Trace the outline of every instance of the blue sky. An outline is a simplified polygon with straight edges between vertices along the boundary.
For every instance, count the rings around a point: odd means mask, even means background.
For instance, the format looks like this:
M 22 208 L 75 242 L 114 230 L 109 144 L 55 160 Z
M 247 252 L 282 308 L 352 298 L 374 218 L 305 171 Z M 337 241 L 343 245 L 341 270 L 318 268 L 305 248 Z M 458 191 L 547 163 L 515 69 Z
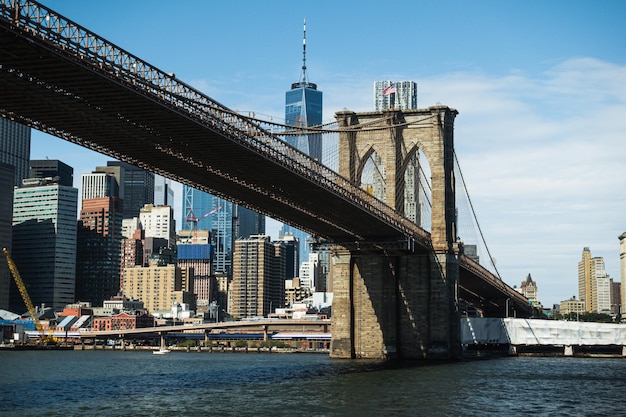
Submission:
M 324 120 L 332 120 L 335 112 L 345 108 L 356 111 L 373 111 L 373 82 L 377 80 L 412 80 L 418 83 L 418 104 L 421 109 L 441 102 L 459 111 L 455 127 L 456 151 L 483 234 L 502 278 L 511 285 L 518 285 L 530 273 L 538 283 L 540 300 L 548 306 L 577 294 L 577 265 L 584 247 L 589 247 L 593 256 L 604 257 L 609 275 L 620 281 L 618 236 L 626 230 L 626 179 L 623 168 L 626 157 L 626 1 L 401 1 L 390 4 L 364 1 L 264 1 L 182 1 L 176 2 L 111 0 L 104 2 L 69 0 L 49 0 L 43 4 L 198 89 L 230 108 L 273 116 L 275 120 L 284 118 L 284 92 L 300 77 L 303 19 L 307 20 L 307 65 L 309 78 L 324 94 Z M 59 159 L 73 166 L 77 184 L 81 175 L 105 163 L 108 158 L 34 131 L 31 157 Z

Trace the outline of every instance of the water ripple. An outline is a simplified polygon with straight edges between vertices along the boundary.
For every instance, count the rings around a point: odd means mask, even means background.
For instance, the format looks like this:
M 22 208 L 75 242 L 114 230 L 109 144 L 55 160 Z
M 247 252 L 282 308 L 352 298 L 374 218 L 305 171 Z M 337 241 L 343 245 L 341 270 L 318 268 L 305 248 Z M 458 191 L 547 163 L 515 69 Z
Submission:
M 378 362 L 332 360 L 321 354 L 293 354 L 173 353 L 162 356 L 144 352 L 77 351 L 73 352 L 0 352 L 3 372 L 0 382 L 0 416 L 194 416 L 198 415 L 243 416 L 269 415 L 274 416 L 450 416 L 617 416 L 624 415 L 626 408 L 626 359 L 534 358 L 511 358 L 438 364 L 382 364 Z

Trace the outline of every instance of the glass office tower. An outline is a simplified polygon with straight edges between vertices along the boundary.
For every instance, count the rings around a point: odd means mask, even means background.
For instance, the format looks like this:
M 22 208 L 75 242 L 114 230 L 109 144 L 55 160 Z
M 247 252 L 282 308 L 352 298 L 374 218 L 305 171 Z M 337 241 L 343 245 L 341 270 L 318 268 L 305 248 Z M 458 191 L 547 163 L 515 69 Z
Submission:
M 11 251 L 13 191 L 14 186 L 21 187 L 23 179 L 27 178 L 30 154 L 31 132 L 30 128 L 7 119 L 0 117 L 0 248 L 6 247 Z M 9 309 L 9 286 L 13 281 L 5 262 L 1 262 L 0 267 L 0 309 Z
M 0 247 L 5 248 L 12 252 L 11 242 L 12 238 L 12 219 L 13 197 L 15 170 L 14 166 L 0 162 L 0 193 L 3 197 L 0 200 Z M 9 290 L 12 279 L 6 262 L 2 262 L 0 266 L 0 309 L 9 310 Z
M 297 83 L 293 83 L 291 90 L 286 92 L 285 111 L 285 119 L 287 125 L 303 127 L 313 126 L 322 124 L 322 92 L 317 90 L 317 85 L 303 80 Z M 288 142 L 299 150 L 320 161 L 322 158 L 322 138 L 320 134 L 310 134 L 298 136 L 290 136 Z
M 308 127 L 322 124 L 322 92 L 317 89 L 317 85 L 308 81 L 306 62 L 306 20 L 304 24 L 303 49 L 303 60 L 300 79 L 299 81 L 291 85 L 291 90 L 286 92 L 285 109 L 285 124 L 298 127 Z M 321 161 L 322 155 L 322 146 L 321 135 L 317 134 L 309 134 L 311 135 L 293 136 L 288 140 L 291 144 L 312 157 Z
M 0 162 L 14 166 L 14 186 L 21 187 L 23 179 L 28 177 L 31 139 L 31 129 L 28 127 L 4 118 L 0 117 Z
M 77 233 L 76 215 L 78 198 L 78 189 L 62 185 L 54 180 L 41 178 L 27 179 L 23 187 L 15 189 L 13 211 L 13 258 L 27 287 L 32 303 L 36 306 L 44 305 L 59 311 L 75 300 Z M 22 313 L 25 309 L 18 291 L 10 293 L 11 310 Z
M 317 85 L 308 81 L 306 62 L 306 20 L 304 26 L 303 49 L 303 60 L 300 81 L 292 84 L 291 89 L 286 92 L 285 109 L 285 124 L 300 127 L 308 127 L 322 124 L 322 92 L 317 89 Z M 320 134 L 307 134 L 299 136 L 290 136 L 288 142 L 296 148 L 321 162 L 322 158 L 322 138 Z M 292 235 L 297 238 L 300 244 L 300 259 L 308 259 L 309 251 L 307 242 L 308 234 L 284 224 L 278 237 Z
M 119 167 L 116 175 L 119 175 L 120 196 L 123 200 L 123 219 L 131 219 L 138 216 L 141 209 L 147 204 L 154 204 L 155 190 L 155 175 L 151 172 L 127 163 L 118 161 L 107 161 L 107 167 L 97 167 L 97 171 L 101 172 L 105 172 L 106 168 Z M 113 170 L 108 172 L 114 172 Z
M 214 249 L 213 265 L 215 274 L 226 274 L 231 277 L 232 267 L 232 255 L 234 247 L 234 239 L 265 233 L 265 217 L 253 211 L 246 209 L 221 198 L 183 184 L 183 222 L 182 229 L 191 230 L 195 227 L 199 230 L 208 230 L 210 234 L 210 242 Z

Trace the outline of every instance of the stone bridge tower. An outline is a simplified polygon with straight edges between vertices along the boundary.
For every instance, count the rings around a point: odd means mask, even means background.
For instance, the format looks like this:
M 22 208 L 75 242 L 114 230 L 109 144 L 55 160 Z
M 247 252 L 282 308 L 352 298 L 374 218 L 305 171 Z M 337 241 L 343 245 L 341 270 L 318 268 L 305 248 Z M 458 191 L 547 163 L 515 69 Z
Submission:
M 435 106 L 425 110 L 402 111 L 388 110 L 382 112 L 360 113 L 345 111 L 335 113 L 341 131 L 339 138 L 339 173 L 361 187 L 363 170 L 368 160 L 373 154 L 385 169 L 379 175 L 384 181 L 384 186 L 378 186 L 376 197 L 383 200 L 401 214 L 405 214 L 405 172 L 418 154 L 422 153 L 430 165 L 431 179 L 431 226 L 432 248 L 414 248 L 385 242 L 362 242 L 352 245 L 337 245 L 332 248 L 331 270 L 334 294 L 332 319 L 333 333 L 331 356 L 339 358 L 456 358 L 460 356 L 460 319 L 457 301 L 459 274 L 455 197 L 453 128 L 457 111 L 444 106 Z

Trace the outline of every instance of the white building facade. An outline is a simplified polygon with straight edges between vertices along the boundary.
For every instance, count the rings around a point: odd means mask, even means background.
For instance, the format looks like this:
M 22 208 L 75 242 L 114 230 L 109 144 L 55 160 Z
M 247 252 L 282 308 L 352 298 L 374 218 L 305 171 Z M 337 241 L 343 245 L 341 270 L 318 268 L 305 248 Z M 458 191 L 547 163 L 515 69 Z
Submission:
M 140 211 L 139 216 L 139 220 L 142 227 L 145 232 L 145 237 L 150 237 L 167 239 L 169 246 L 173 246 L 176 242 L 176 234 L 175 221 L 172 206 L 155 206 L 151 204 L 146 204 Z
M 82 200 L 113 197 L 119 197 L 119 185 L 117 179 L 113 174 L 104 172 L 94 172 L 92 173 L 82 175 Z
M 309 290 L 314 293 L 317 282 L 318 272 L 319 259 L 319 255 L 316 253 L 309 253 L 309 260 L 304 262 L 300 265 L 299 272 L 300 285 L 304 288 Z
M 601 257 L 594 257 L 592 260 L 593 277 L 592 282 L 592 296 L 593 312 L 602 313 L 610 314 L 611 310 L 611 282 L 606 272 L 604 259 Z

